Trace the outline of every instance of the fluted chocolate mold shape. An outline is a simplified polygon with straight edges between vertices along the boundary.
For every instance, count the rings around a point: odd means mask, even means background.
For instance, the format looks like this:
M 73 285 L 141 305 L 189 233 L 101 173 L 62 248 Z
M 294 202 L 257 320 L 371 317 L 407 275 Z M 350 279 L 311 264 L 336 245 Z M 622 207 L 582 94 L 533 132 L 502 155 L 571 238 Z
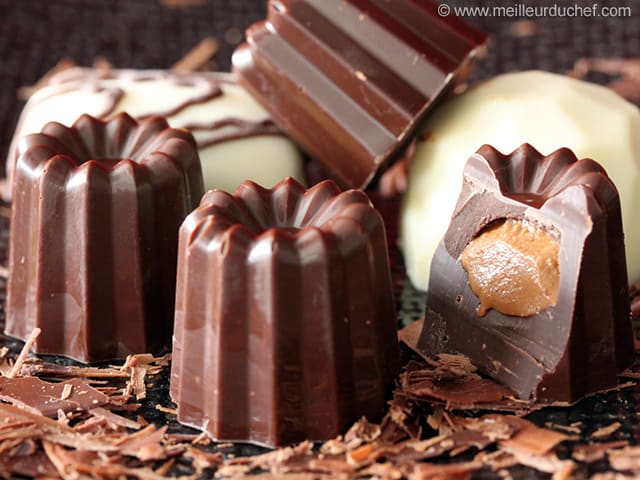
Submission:
M 25 339 L 36 326 L 43 330 L 34 347 L 38 353 L 62 354 L 85 362 L 122 357 L 130 353 L 153 352 L 170 344 L 173 316 L 178 230 L 186 215 L 194 209 L 203 193 L 202 174 L 194 138 L 187 130 L 171 129 L 162 117 L 153 117 L 138 123 L 126 114 L 119 114 L 107 123 L 84 114 L 70 129 L 58 123 L 48 123 L 41 133 L 26 136 L 18 143 L 19 155 L 14 178 L 14 196 L 11 225 L 6 334 Z
M 374 420 L 384 413 L 386 395 L 391 391 L 398 365 L 398 347 L 384 224 L 364 193 L 357 191 L 341 192 L 332 181 L 322 182 L 307 191 L 293 179 L 285 179 L 269 191 L 251 182 L 244 182 L 233 195 L 215 190 L 205 194 L 200 207 L 187 217 L 180 230 L 179 257 L 171 389 L 171 396 L 178 405 L 178 421 L 206 431 L 217 440 L 249 441 L 269 445 L 282 445 L 306 439 L 321 440 L 334 437 L 362 415 Z
M 464 168 L 463 185 L 449 228 L 434 255 L 429 285 L 425 323 L 418 346 L 429 355 L 445 352 L 464 353 L 485 372 L 509 386 L 522 398 L 548 402 L 573 402 L 591 393 L 617 386 L 617 374 L 632 363 L 634 356 L 623 233 L 618 192 L 601 166 L 589 158 L 578 160 L 569 149 L 559 149 L 546 157 L 526 143 L 507 156 L 486 145 L 470 158 Z M 491 308 L 484 316 L 477 315 L 478 299 L 470 287 L 467 274 L 460 262 L 461 254 L 468 244 L 490 224 L 505 219 L 523 220 L 555 236 L 559 242 L 559 295 L 555 304 L 527 317 L 506 315 Z

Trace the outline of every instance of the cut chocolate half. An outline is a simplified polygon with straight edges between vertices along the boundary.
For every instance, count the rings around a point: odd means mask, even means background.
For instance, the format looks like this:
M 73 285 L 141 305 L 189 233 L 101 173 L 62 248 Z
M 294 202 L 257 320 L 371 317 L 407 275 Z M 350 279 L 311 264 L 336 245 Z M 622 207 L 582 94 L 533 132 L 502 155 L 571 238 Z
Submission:
M 463 353 L 485 372 L 513 389 L 520 398 L 546 401 L 574 402 L 586 395 L 616 386 L 618 373 L 632 363 L 634 356 L 622 224 L 617 190 L 600 165 L 589 159 L 578 160 L 569 149 L 561 149 L 545 157 L 527 143 L 505 156 L 487 144 L 468 160 L 464 169 L 463 186 L 450 225 L 433 258 L 428 294 L 425 322 L 418 348 L 430 355 L 446 352 Z
M 436 3 L 424 0 L 393 2 L 377 0 L 270 0 L 267 19 L 247 29 L 247 42 L 238 48 L 233 57 L 233 64 L 241 82 L 272 115 L 278 124 L 308 152 L 322 162 L 343 186 L 357 188 L 366 186 L 379 168 L 408 138 L 433 102 L 454 83 L 469 72 L 470 60 L 483 49 L 487 39 L 486 35 L 457 18 L 439 16 Z

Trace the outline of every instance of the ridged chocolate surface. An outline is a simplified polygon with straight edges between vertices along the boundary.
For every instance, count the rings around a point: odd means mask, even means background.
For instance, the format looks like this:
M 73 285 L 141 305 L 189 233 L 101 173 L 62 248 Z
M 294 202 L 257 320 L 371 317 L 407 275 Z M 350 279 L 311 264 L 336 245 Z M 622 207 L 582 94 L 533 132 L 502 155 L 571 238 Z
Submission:
M 207 192 L 198 209 L 186 218 L 180 236 L 171 394 L 178 405 L 178 420 L 206 431 L 218 440 L 245 440 L 274 446 L 308 439 L 325 440 L 343 432 L 350 422 L 363 415 L 372 419 L 381 416 L 398 367 L 398 348 L 383 220 L 360 191 L 341 192 L 333 182 L 325 181 L 307 191 L 295 181 L 287 178 L 269 191 L 247 181 L 233 195 L 220 191 Z
M 36 352 L 61 354 L 83 361 L 96 361 L 159 349 L 170 344 L 172 324 L 178 230 L 183 219 L 195 207 L 203 192 L 201 169 L 194 140 L 187 131 L 170 129 L 162 117 L 153 117 L 138 123 L 126 114 L 121 114 L 106 123 L 85 115 L 70 128 L 57 123 L 48 123 L 41 133 L 23 137 L 18 146 L 19 159 L 16 166 L 11 227 L 6 333 L 25 339 L 36 326 L 46 332 L 37 339 Z
M 267 20 L 247 29 L 247 42 L 234 52 L 233 64 L 241 82 L 261 102 L 283 129 L 326 166 L 339 182 L 348 187 L 364 187 L 370 181 L 380 165 L 393 154 L 412 131 L 429 106 L 459 77 L 467 73 L 470 60 L 483 46 L 487 36 L 458 19 L 442 17 L 436 13 L 437 4 L 424 0 L 393 2 L 380 0 L 270 0 Z
M 449 228 L 434 257 L 429 286 L 425 324 L 419 343 L 426 353 L 457 352 L 466 354 L 485 371 L 512 388 L 523 399 L 574 402 L 588 394 L 617 386 L 617 373 L 630 365 L 634 359 L 623 235 L 618 193 L 600 165 L 589 159 L 579 160 L 566 148 L 544 156 L 526 144 L 506 156 L 489 146 L 484 146 L 466 163 L 462 190 Z M 492 222 L 506 218 L 526 220 L 556 235 L 560 243 L 559 263 L 560 293 L 556 304 L 528 317 L 511 316 L 492 310 L 480 318 L 476 313 L 478 299 L 469 286 L 467 275 L 458 258 L 468 243 Z

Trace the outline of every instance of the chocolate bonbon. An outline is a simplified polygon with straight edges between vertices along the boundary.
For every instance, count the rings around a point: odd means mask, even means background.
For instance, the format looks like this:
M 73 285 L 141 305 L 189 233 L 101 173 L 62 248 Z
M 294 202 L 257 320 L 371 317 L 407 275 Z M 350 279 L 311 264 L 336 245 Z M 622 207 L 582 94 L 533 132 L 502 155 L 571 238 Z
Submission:
M 640 279 L 640 222 L 636 211 L 640 179 L 640 115 L 637 107 L 621 98 L 607 88 L 561 75 L 537 71 L 528 71 L 500 75 L 477 85 L 438 108 L 426 122 L 424 133 L 419 139 L 409 168 L 408 187 L 400 217 L 400 242 L 409 276 L 415 286 L 423 290 L 427 288 L 431 259 L 438 243 L 447 229 L 460 189 L 464 163 L 482 144 L 489 143 L 501 151 L 512 151 L 524 142 L 529 142 L 545 153 L 567 146 L 581 158 L 594 158 L 604 167 L 619 191 L 626 242 L 627 268 L 631 282 Z
M 434 101 L 450 87 L 468 73 L 471 60 L 483 49 L 487 38 L 484 34 L 457 18 L 437 15 L 437 4 L 427 0 L 418 1 L 388 2 L 376 0 L 273 0 L 269 2 L 267 19 L 247 29 L 247 42 L 237 49 L 233 57 L 233 64 L 240 81 L 270 112 L 281 127 L 314 157 L 323 162 L 336 180 L 346 187 L 359 188 L 366 186 L 378 169 L 406 140 Z
M 197 142 L 206 190 L 217 188 L 233 191 L 244 179 L 250 179 L 269 187 L 288 176 L 304 181 L 302 158 L 297 148 L 273 123 L 268 114 L 235 80 L 231 74 L 194 72 L 180 73 L 164 70 L 140 70 L 73 67 L 55 74 L 31 96 L 21 116 L 7 162 L 7 169 L 10 185 L 16 158 L 14 151 L 20 136 L 39 132 L 46 123 L 56 121 L 69 127 L 80 115 L 85 113 L 106 121 L 119 112 L 125 112 L 138 120 L 157 115 L 166 117 L 171 127 L 191 130 Z
M 488 145 L 483 147 L 465 164 L 462 189 L 448 230 L 436 251 L 432 264 L 424 325 L 418 347 L 430 355 L 444 352 L 465 354 L 482 370 L 514 390 L 520 398 L 549 402 L 574 402 L 586 395 L 617 386 L 617 374 L 633 362 L 634 354 L 621 217 L 617 190 L 601 166 L 589 159 L 578 160 L 570 150 L 559 149 L 546 157 L 525 143 L 509 155 L 504 155 Z
M 25 339 L 36 326 L 46 332 L 35 341 L 36 352 L 61 354 L 83 361 L 104 360 L 141 352 L 156 351 L 170 343 L 172 329 L 178 230 L 183 219 L 196 206 L 203 193 L 202 175 L 195 142 L 189 131 L 169 128 L 163 117 L 152 117 L 139 123 L 125 114 L 119 114 L 107 123 L 84 115 L 69 128 L 56 122 L 47 124 L 41 133 L 24 136 L 18 146 L 11 225 L 6 330 L 7 334 Z
M 274 446 L 308 439 L 319 440 L 335 437 L 361 415 L 373 419 L 381 417 L 398 368 L 398 346 L 384 226 L 381 218 L 361 191 L 341 192 L 332 181 L 325 181 L 307 190 L 290 178 L 267 190 L 247 181 L 233 195 L 220 191 L 208 192 L 202 200 L 201 206 L 188 216 L 180 230 L 174 345 L 172 358 L 171 395 L 177 406 L 178 421 L 203 430 L 219 440 L 250 441 Z

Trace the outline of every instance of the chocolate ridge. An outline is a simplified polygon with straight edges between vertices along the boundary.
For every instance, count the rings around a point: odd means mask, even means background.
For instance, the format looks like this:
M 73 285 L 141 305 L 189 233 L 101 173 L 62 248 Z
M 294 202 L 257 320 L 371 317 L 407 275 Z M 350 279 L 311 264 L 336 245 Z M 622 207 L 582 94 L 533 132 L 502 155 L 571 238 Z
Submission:
M 408 2 L 396 5 L 374 0 L 270 0 L 266 20 L 253 25 L 246 32 L 247 40 L 233 55 L 233 66 L 241 82 L 272 115 L 275 121 L 304 148 L 323 163 L 343 186 L 360 188 L 366 186 L 378 169 L 409 137 L 431 103 L 441 95 L 452 81 L 466 75 L 471 59 L 483 49 L 487 37 L 471 27 L 458 21 L 452 22 L 437 15 L 431 2 Z
M 47 124 L 42 133 L 26 136 L 19 142 L 11 236 L 6 331 L 10 335 L 25 339 L 35 326 L 46 332 L 35 342 L 35 352 L 64 354 L 82 361 L 97 361 L 145 351 L 157 351 L 168 344 L 171 337 L 178 226 L 196 204 L 203 191 L 200 165 L 193 137 L 185 130 L 170 129 L 163 118 L 153 117 L 138 123 L 126 114 L 119 114 L 112 121 L 104 122 L 85 115 L 69 128 L 57 123 Z
M 448 230 L 435 255 L 429 287 L 425 326 L 421 335 L 420 348 L 431 354 L 454 351 L 466 354 L 483 370 L 512 388 L 523 398 L 536 398 L 541 401 L 574 401 L 590 393 L 616 385 L 616 375 L 633 361 L 633 351 L 620 206 L 615 187 L 602 168 L 591 159 L 578 160 L 568 149 L 561 149 L 545 157 L 527 144 L 506 156 L 489 146 L 483 146 L 465 165 L 463 187 Z M 459 263 L 459 256 L 469 241 L 491 223 L 504 218 L 523 219 L 532 222 L 556 235 L 560 244 L 560 296 L 556 305 L 528 318 L 513 317 L 491 310 L 482 319 L 475 316 L 478 299 L 468 286 L 466 273 Z
M 341 192 L 333 182 L 325 181 L 307 190 L 290 178 L 267 190 L 251 182 L 244 182 L 233 195 L 220 191 L 210 191 L 181 227 L 171 397 L 177 402 L 179 421 L 205 430 L 216 439 L 245 440 L 273 445 L 307 439 L 332 438 L 359 415 L 377 418 L 383 413 L 386 395 L 391 391 L 398 365 L 398 350 L 383 222 L 362 191 Z

